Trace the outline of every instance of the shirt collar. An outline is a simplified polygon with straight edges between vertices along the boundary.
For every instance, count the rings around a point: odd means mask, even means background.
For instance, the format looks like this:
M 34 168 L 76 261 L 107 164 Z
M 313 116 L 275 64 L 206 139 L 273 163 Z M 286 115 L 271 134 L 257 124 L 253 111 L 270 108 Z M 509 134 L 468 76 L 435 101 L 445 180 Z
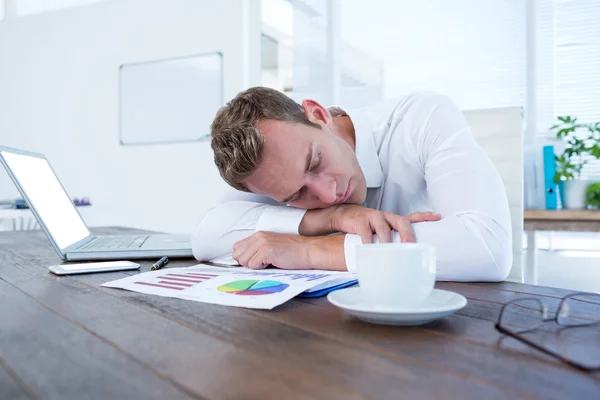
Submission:
M 360 166 L 365 177 L 366 183 L 368 188 L 374 188 L 382 186 L 383 180 L 383 171 L 379 159 L 373 135 L 373 128 L 367 116 L 363 110 L 354 110 L 348 112 L 354 126 L 355 134 L 355 151 Z

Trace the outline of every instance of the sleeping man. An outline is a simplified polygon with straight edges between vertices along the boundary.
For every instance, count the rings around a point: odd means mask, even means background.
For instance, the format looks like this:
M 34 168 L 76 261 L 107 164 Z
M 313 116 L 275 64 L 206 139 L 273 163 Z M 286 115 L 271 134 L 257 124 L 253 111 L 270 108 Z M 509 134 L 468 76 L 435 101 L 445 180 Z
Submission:
M 218 112 L 211 127 L 212 143 L 215 162 L 222 177 L 233 189 L 225 201 L 209 210 L 200 221 L 193 235 L 193 252 L 198 261 L 230 255 L 240 264 L 256 269 L 272 266 L 287 269 L 323 269 L 356 271 L 354 249 L 357 244 L 373 242 L 420 242 L 432 244 L 437 250 L 437 280 L 475 281 L 500 281 L 506 279 L 512 264 L 511 229 L 508 202 L 503 184 L 492 163 L 476 143 L 461 111 L 446 97 L 431 93 L 417 93 L 356 110 L 346 110 L 336 107 L 326 108 L 313 100 L 304 100 L 301 105 L 280 92 L 258 86 L 240 93 Z

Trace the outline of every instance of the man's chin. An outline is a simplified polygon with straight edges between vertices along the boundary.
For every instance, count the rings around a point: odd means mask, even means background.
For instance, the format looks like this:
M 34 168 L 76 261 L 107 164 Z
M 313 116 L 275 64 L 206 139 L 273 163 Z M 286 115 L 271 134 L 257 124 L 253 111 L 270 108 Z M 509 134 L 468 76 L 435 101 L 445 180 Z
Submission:
M 356 195 L 357 194 L 353 194 L 342 204 L 361 205 L 362 205 L 366 197 L 367 196 L 363 196 L 361 202 L 361 197 Z
M 367 193 L 366 188 L 363 190 L 355 190 L 349 197 L 346 201 L 345 203 L 348 204 L 354 204 L 361 205 L 365 202 Z

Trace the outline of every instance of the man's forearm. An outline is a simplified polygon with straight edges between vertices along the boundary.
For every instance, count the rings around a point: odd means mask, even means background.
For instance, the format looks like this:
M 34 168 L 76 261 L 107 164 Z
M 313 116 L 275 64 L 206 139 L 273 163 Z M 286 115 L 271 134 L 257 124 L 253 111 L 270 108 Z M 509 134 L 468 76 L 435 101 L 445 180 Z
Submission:
M 332 215 L 336 208 L 335 206 L 330 208 L 308 210 L 305 214 L 299 226 L 299 234 L 305 236 L 324 236 L 336 232 L 333 228 L 332 223 Z
M 207 211 L 195 229 L 192 238 L 192 247 L 195 258 L 201 261 L 208 261 L 214 258 L 231 254 L 232 245 L 237 242 L 252 235 L 259 230 L 295 233 L 300 221 L 299 215 L 303 215 L 305 211 L 290 207 L 243 201 L 230 201 L 214 207 Z
M 347 271 L 346 265 L 344 249 L 345 234 L 337 234 L 339 235 L 313 237 L 311 243 L 308 248 L 308 258 L 310 268 L 317 269 L 344 271 Z

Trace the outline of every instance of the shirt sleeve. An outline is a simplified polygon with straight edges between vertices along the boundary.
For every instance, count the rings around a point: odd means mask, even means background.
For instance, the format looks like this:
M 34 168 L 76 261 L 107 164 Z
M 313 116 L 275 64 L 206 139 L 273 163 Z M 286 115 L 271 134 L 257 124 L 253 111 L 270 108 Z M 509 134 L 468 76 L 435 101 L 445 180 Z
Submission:
M 415 120 L 423 121 L 412 134 L 414 150 L 425 178 L 427 193 L 434 211 L 442 215 L 441 221 L 412 224 L 417 242 L 429 243 L 436 247 L 437 267 L 437 280 L 470 281 L 501 281 L 507 277 L 512 265 L 512 244 L 510 216 L 507 197 L 501 178 L 490 160 L 477 144 L 461 111 L 446 96 L 431 95 L 420 98 Z M 360 236 L 347 235 L 345 242 L 346 263 L 349 270 L 355 270 L 355 246 L 360 243 Z M 397 242 L 400 238 L 395 234 L 394 238 Z
M 194 257 L 202 262 L 230 255 L 234 244 L 258 231 L 270 231 L 274 232 L 298 234 L 298 229 L 306 210 L 277 204 L 272 200 L 262 196 L 236 191 L 229 191 L 222 199 L 222 203 L 208 210 L 198 223 L 192 235 L 192 248 Z
M 425 99 L 424 111 L 430 114 L 414 142 L 424 172 L 428 195 L 434 211 L 438 212 L 443 216 L 441 221 L 413 224 L 417 242 L 429 243 L 436 246 L 438 280 L 475 281 L 502 281 L 508 276 L 512 263 L 512 240 L 510 216 L 507 196 L 500 176 L 491 161 L 477 143 L 463 114 L 453 102 L 444 96 L 433 95 Z

